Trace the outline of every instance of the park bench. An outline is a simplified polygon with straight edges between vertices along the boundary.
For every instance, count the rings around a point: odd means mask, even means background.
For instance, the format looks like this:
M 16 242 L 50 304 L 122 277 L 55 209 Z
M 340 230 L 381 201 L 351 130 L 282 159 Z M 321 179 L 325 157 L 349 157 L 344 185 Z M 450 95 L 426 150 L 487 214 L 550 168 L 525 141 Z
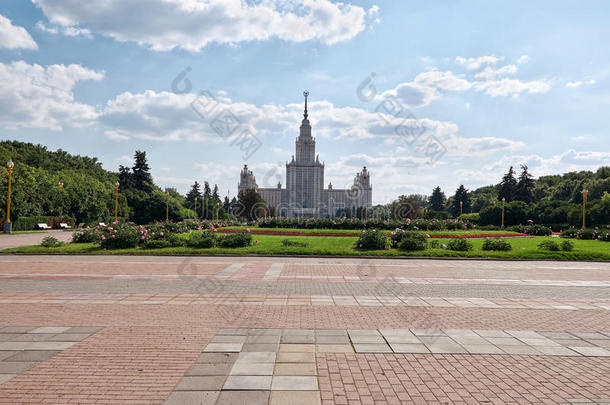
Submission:
M 47 230 L 51 229 L 51 227 L 45 223 L 38 223 L 37 226 L 37 228 L 43 230 Z
M 106 226 L 106 224 L 102 222 L 101 222 L 97 225 L 104 227 Z
M 66 223 L 60 223 L 59 226 L 62 229 L 68 229 L 71 227 Z

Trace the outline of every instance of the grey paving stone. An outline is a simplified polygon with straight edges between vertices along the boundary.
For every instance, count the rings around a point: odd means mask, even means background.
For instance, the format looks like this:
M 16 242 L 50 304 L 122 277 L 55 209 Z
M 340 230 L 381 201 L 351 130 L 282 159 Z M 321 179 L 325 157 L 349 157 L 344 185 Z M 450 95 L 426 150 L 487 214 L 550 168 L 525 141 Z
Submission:
M 315 391 L 319 389 L 317 377 L 313 376 L 273 376 L 271 390 L 276 391 L 284 391 L 288 390 L 299 391 Z
M 353 346 L 356 353 L 391 353 L 392 349 L 386 344 L 366 343 L 362 343 L 356 344 L 356 342 Z
M 277 352 L 279 348 L 279 344 L 277 343 L 261 343 L 253 344 L 245 343 L 242 348 L 242 352 Z
M 282 352 L 314 352 L 315 348 L 315 344 L 280 344 L 280 347 L 279 351 Z
M 315 363 L 276 363 L 274 368 L 273 375 L 299 376 L 317 376 L 317 368 Z
M 412 329 L 411 332 L 416 336 L 425 336 L 429 337 L 440 336 L 446 336 L 444 332 L 442 330 L 430 329 Z
M 318 353 L 354 353 L 354 351 L 351 344 L 317 344 L 315 350 Z
M 204 352 L 240 352 L 243 346 L 243 343 L 210 343 L 205 347 Z
M 282 329 L 249 329 L 248 331 L 248 335 L 253 336 L 281 336 L 282 334 Z
M 354 336 L 381 336 L 381 335 L 378 330 L 372 329 L 348 329 L 347 331 L 350 337 L 350 338 Z
M 13 350 L 6 350 L 4 351 L 0 351 L 0 361 L 1 361 L 14 355 L 15 354 L 19 353 L 19 351 Z
M 267 405 L 269 400 L 269 391 L 222 391 L 219 396 L 216 405 Z
M 280 335 L 260 335 L 256 336 L 248 336 L 246 342 L 247 343 L 256 343 L 254 344 L 263 343 L 279 343 L 280 339 Z
M 70 329 L 72 327 L 56 326 L 42 326 L 44 327 L 39 327 L 31 330 L 27 333 L 51 333 L 55 334 L 64 332 Z
M 382 329 L 378 331 L 385 337 L 393 336 L 400 337 L 407 336 L 411 336 L 411 337 L 415 336 L 410 329 Z
M 97 326 L 75 326 L 77 327 L 72 327 L 65 332 L 66 333 L 84 333 L 93 334 L 103 329 L 103 327 Z
M 594 347 L 595 345 L 589 342 L 580 339 L 574 338 L 572 339 L 555 339 L 554 342 L 566 347 L 572 346 L 581 347 Z
M 574 335 L 582 339 L 588 340 L 591 339 L 605 339 L 608 338 L 604 335 L 600 333 L 594 332 L 570 332 Z
M 0 374 L 0 384 L 1 384 L 11 379 L 17 375 L 18 374 Z
M 429 349 L 431 353 L 467 353 L 467 350 L 462 346 L 458 344 L 454 343 L 453 344 L 449 343 L 434 343 L 425 345 Z
M 48 334 L 44 333 L 23 333 L 25 334 L 20 334 L 15 337 L 12 341 L 19 342 L 19 341 L 24 342 L 36 342 L 47 341 L 51 338 L 57 334 L 52 333 Z
M 347 331 L 343 329 L 316 329 L 315 332 L 316 336 L 347 336 Z
M 514 330 L 507 330 L 506 332 L 515 338 L 540 339 L 545 337 L 541 335 L 536 332 L 532 331 Z
M 64 350 L 78 343 L 79 342 L 31 342 L 25 349 L 32 350 Z
M 461 345 L 469 345 L 473 346 L 478 345 L 490 345 L 490 343 L 486 339 L 481 337 L 477 335 L 476 337 L 464 336 L 450 336 L 455 342 Z
M 269 390 L 271 387 L 272 376 L 255 376 L 251 375 L 247 376 L 237 375 L 232 375 L 227 378 L 222 390 Z
M 511 338 L 512 336 L 505 332 L 501 330 L 474 330 L 474 332 L 478 334 L 480 336 L 486 338 Z
M 315 340 L 313 334 L 309 335 L 283 335 L 281 338 L 281 343 L 286 344 L 310 344 L 315 342 Z
M 206 363 L 202 364 L 200 363 L 196 363 L 188 369 L 185 375 L 190 376 L 220 375 L 228 375 L 232 367 L 232 364 L 226 363 Z
M 173 391 L 164 403 L 164 405 L 211 405 L 215 404 L 217 400 L 220 393 L 219 391 Z
M 274 363 L 253 363 L 236 361 L 230 371 L 229 375 L 254 375 L 258 376 L 273 375 Z
M 0 351 L 15 350 L 24 350 L 29 346 L 33 344 L 33 342 L 0 342 Z
M 537 355 L 542 354 L 535 347 L 529 346 L 523 344 L 521 345 L 497 345 L 504 353 L 514 355 Z
M 513 337 L 487 337 L 486 340 L 490 343 L 494 345 L 512 346 L 516 346 L 523 345 L 524 343 L 517 339 Z
M 557 356 L 577 356 L 580 355 L 576 352 L 566 347 L 558 346 L 559 347 L 540 346 L 535 349 L 546 355 Z
M 228 363 L 232 364 L 237 359 L 238 353 L 202 353 L 195 362 L 198 363 Z
M 385 341 L 383 337 L 379 335 L 380 336 L 374 335 L 350 335 L 350 338 L 353 344 L 385 344 Z
M 319 344 L 349 344 L 349 340 L 347 336 L 348 335 L 318 335 L 316 338 L 316 343 Z
M 269 405 L 319 405 L 321 404 L 320 393 L 317 391 L 271 391 Z
M 598 347 L 578 347 L 570 346 L 569 349 L 573 350 L 583 355 L 583 356 L 594 357 L 609 357 L 610 355 L 610 350 Z
M 174 391 L 214 391 L 221 390 L 224 384 L 227 377 L 225 376 L 185 376 L 179 382 L 174 389 Z
M 588 342 L 596 346 L 601 347 L 606 349 L 610 349 L 610 339 L 599 339 L 601 340 L 593 339 L 589 339 Z M 574 346 L 578 346 L 580 345 L 576 345 Z
M 92 334 L 86 333 L 63 333 L 52 336 L 46 340 L 48 341 L 70 341 L 79 342 L 89 337 Z
M 0 362 L 0 374 L 19 374 L 39 364 L 39 362 L 31 361 L 33 362 L 24 362 L 20 361 L 12 362 L 2 361 L 4 362 Z
M 520 340 L 526 344 L 532 346 L 543 346 L 547 347 L 562 346 L 552 340 L 545 338 L 538 339 L 536 338 L 521 338 Z
M 38 362 L 45 361 L 49 359 L 56 354 L 60 352 L 59 350 L 23 350 L 25 351 L 14 352 L 14 355 L 5 359 L 4 361 L 29 362 Z
M 210 341 L 210 343 L 245 343 L 247 336 L 243 335 L 242 336 L 238 335 L 215 335 Z
M 557 339 L 573 339 L 577 338 L 573 335 L 567 332 L 554 332 L 550 331 L 552 332 L 537 332 L 540 334 L 546 337 L 554 340 Z
M 14 341 L 17 337 L 21 336 L 21 334 L 19 333 L 1 333 L 0 336 L 0 342 Z
M 395 353 L 430 353 L 427 347 L 423 344 L 401 343 L 394 343 L 390 345 L 392 349 Z
M 248 334 L 248 329 L 236 328 L 223 328 L 225 329 L 221 329 L 215 334 L 218 335 L 244 335 L 244 336 Z
M 274 363 L 276 359 L 276 352 L 240 352 L 237 360 L 238 362 L 255 363 Z
M 9 333 L 25 333 L 30 331 L 36 328 L 36 326 L 6 326 L 0 329 L 0 334 Z
M 312 352 L 279 352 L 277 355 L 277 363 L 296 363 L 300 362 L 307 363 L 315 362 L 315 354 Z M 324 346 L 323 344 L 318 346 Z
M 477 344 L 473 345 L 464 344 L 462 345 L 469 353 L 474 354 L 503 354 L 503 351 L 499 348 L 493 345 L 481 345 Z

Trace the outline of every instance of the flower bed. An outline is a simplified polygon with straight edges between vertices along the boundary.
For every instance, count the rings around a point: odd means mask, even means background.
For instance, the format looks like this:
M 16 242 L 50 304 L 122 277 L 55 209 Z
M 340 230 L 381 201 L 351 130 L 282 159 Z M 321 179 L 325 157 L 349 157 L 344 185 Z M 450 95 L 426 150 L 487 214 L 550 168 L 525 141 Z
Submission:
M 218 229 L 217 231 L 221 233 L 247 233 L 265 235 L 292 236 L 322 236 L 345 237 L 360 237 L 362 232 L 352 232 L 348 233 L 344 232 L 340 233 L 336 232 L 313 232 L 291 231 L 275 231 L 255 229 L 251 230 L 237 229 Z M 487 233 L 475 234 L 453 235 L 445 235 L 441 234 L 433 235 L 426 235 L 430 238 L 451 238 L 491 238 L 520 237 L 527 237 L 531 235 L 523 233 Z M 392 233 L 387 233 L 386 236 L 391 236 Z

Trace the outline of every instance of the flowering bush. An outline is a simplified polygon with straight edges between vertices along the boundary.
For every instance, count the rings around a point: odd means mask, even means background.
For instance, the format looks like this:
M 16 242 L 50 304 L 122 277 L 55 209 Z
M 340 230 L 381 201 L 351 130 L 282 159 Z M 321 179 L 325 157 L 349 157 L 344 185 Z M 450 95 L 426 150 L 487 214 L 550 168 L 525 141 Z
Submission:
M 552 240 L 546 240 L 538 244 L 538 248 L 542 250 L 553 251 L 559 251 L 560 249 L 559 245 L 554 241 Z
M 225 248 L 231 248 L 246 247 L 252 245 L 252 235 L 249 233 L 237 233 L 233 234 L 223 234 L 218 240 L 218 246 Z
M 65 243 L 61 241 L 52 236 L 47 236 L 41 241 L 40 246 L 50 248 L 62 246 Z
M 72 236 L 72 243 L 94 243 L 98 241 L 101 235 L 101 232 L 98 227 L 91 228 L 87 227 L 87 228 L 74 232 Z
M 367 220 L 336 218 L 338 219 L 323 218 L 315 219 L 291 218 L 265 218 L 251 223 L 250 225 L 265 228 L 288 228 L 311 229 L 374 229 L 393 230 L 397 228 L 408 230 L 460 230 L 469 229 L 473 227 L 472 223 L 466 221 L 456 220 L 423 219 L 389 220 L 377 220 L 373 219 Z
M 393 247 L 397 247 L 402 250 L 406 250 L 410 251 L 415 250 L 424 250 L 427 246 L 427 235 L 414 231 L 406 231 L 401 229 L 397 229 L 390 235 L 391 245 Z
M 491 251 L 508 251 L 512 250 L 512 248 L 511 244 L 507 241 L 499 239 L 492 239 L 486 238 L 482 246 L 482 250 Z
M 218 242 L 218 238 L 216 234 L 211 231 L 196 232 L 197 231 L 190 234 L 190 236 L 187 241 L 187 245 L 190 247 L 199 248 L 210 248 L 216 246 Z
M 97 242 L 101 247 L 109 249 L 118 249 L 133 248 L 137 247 L 139 243 L 146 241 L 147 231 L 144 226 L 137 226 L 126 223 L 117 223 L 115 222 L 110 225 L 103 227 L 99 227 L 99 238 Z
M 448 241 L 447 246 L 448 249 L 458 251 L 467 251 L 472 250 L 473 246 L 472 243 L 465 239 L 452 239 Z
M 600 231 L 599 232 L 597 238 L 597 239 L 601 241 L 605 241 L 610 242 L 610 231 L 604 230 Z
M 375 229 L 363 231 L 356 242 L 356 248 L 366 250 L 379 250 L 388 248 L 388 239 L 383 232 L 379 232 Z

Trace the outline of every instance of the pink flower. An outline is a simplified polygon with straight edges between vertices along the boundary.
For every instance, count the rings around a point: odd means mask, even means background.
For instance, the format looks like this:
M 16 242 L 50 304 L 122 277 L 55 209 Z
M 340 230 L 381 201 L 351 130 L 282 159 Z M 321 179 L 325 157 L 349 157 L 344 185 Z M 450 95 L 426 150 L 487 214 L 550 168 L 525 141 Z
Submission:
M 255 244 L 258 244 L 258 240 L 255 240 Z
M 103 240 L 105 240 L 106 239 L 104 235 L 102 235 L 101 238 Z
M 141 239 L 144 240 L 147 238 L 144 236 L 142 236 Z
M 108 230 L 111 231 L 114 229 L 112 227 L 108 227 Z
M 162 230 L 160 233 L 161 236 L 164 236 L 164 232 Z M 153 234 L 154 236 L 154 233 Z

